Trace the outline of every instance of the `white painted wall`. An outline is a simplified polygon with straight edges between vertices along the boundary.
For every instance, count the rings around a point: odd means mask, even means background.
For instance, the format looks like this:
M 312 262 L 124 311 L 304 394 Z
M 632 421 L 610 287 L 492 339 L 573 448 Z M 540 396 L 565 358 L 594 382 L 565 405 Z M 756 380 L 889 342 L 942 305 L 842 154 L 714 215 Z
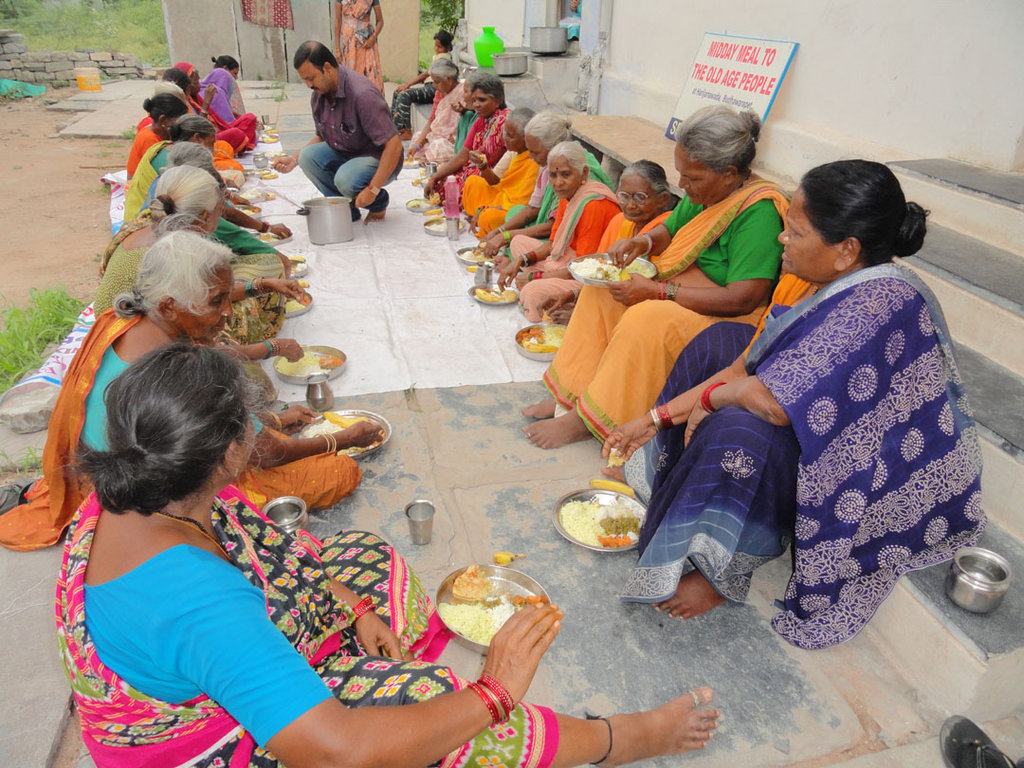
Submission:
M 473 55 L 472 43 L 482 32 L 482 26 L 495 26 L 495 31 L 504 41 L 506 48 L 523 46 L 523 40 L 526 0 L 466 0 L 466 18 L 468 26 L 470 55 Z
M 691 0 L 613 0 L 609 51 L 601 87 L 600 114 L 636 114 L 663 126 L 667 123 L 704 31 L 796 41 L 801 44 L 768 121 L 759 153 L 762 166 L 793 179 L 813 165 L 843 156 L 860 155 L 885 160 L 909 157 L 947 157 L 1003 170 L 1024 169 L 1024 50 L 1019 39 L 1024 31 L 1024 3 L 1019 0 L 826 0 L 775 0 L 771 3 L 725 0 L 710 3 Z

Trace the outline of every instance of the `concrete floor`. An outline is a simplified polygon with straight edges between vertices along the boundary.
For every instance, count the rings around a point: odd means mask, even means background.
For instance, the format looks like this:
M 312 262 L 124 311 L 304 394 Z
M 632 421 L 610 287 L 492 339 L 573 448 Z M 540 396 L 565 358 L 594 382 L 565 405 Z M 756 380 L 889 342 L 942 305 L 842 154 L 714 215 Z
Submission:
M 590 442 L 547 453 L 521 438 L 519 407 L 544 395 L 540 383 L 387 393 L 347 398 L 337 404 L 384 413 L 395 430 L 388 447 L 363 462 L 364 480 L 356 493 L 330 510 L 312 515 L 311 530 L 320 536 L 350 527 L 380 532 L 402 552 L 431 592 L 449 572 L 472 562 L 487 562 L 497 549 L 528 553 L 516 566 L 541 582 L 566 613 L 562 632 L 542 663 L 528 698 L 571 714 L 622 712 L 654 706 L 697 685 L 712 685 L 723 714 L 720 731 L 708 749 L 698 755 L 649 762 L 656 766 L 848 766 L 852 768 L 931 767 L 941 764 L 936 735 L 946 713 L 921 700 L 879 648 L 871 629 L 841 647 L 809 653 L 790 647 L 771 631 L 769 621 L 789 575 L 785 557 L 758 572 L 748 605 L 720 609 L 688 622 L 670 620 L 650 608 L 620 603 L 616 593 L 634 559 L 630 553 L 593 553 L 561 539 L 550 522 L 554 500 L 599 475 L 601 463 L 597 443 Z M 32 554 L 0 550 L 0 685 L 5 694 L 0 703 L 0 765 L 33 767 L 51 765 L 68 715 L 69 690 L 56 659 L 51 600 L 61 552 L 53 548 Z M 287 149 L 294 149 L 309 126 L 305 90 L 290 86 L 285 97 L 266 87 L 251 96 L 246 83 L 248 108 L 292 130 L 281 135 Z M 439 508 L 431 544 L 413 547 L 401 509 L 413 498 L 431 498 Z M 108 101 L 80 131 L 120 133 L 129 114 L 137 121 L 136 92 L 127 87 L 122 101 Z M 1024 725 L 1018 717 L 985 724 L 993 738 L 1015 758 L 1024 755 Z M 483 658 L 453 643 L 442 659 L 463 676 L 475 677 Z M 80 760 L 72 744 L 61 755 L 60 767 L 92 762 Z M 8 436 L 0 433 L 0 450 L 15 449 Z

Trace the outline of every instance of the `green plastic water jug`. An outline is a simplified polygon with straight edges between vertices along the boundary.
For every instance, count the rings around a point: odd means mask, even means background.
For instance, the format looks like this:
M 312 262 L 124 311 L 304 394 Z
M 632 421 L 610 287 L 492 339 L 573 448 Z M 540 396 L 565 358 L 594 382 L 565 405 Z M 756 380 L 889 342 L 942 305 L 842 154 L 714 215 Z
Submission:
M 484 26 L 482 34 L 474 41 L 474 50 L 478 65 L 481 67 L 493 67 L 493 55 L 503 53 L 505 49 L 504 42 L 495 32 L 495 27 L 491 26 Z

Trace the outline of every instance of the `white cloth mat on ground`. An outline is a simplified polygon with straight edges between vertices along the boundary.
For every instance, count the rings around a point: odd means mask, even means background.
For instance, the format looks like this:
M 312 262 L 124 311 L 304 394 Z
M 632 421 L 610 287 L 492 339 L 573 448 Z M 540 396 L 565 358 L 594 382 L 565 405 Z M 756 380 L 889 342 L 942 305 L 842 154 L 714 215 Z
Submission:
M 304 278 L 315 301 L 308 313 L 286 320 L 280 335 L 306 344 L 334 346 L 348 357 L 344 372 L 330 383 L 337 397 L 418 388 L 437 388 L 539 380 L 547 365 L 521 357 L 515 349 L 514 332 L 528 324 L 517 306 L 482 306 L 467 295 L 475 277 L 455 259 L 455 250 L 477 242 L 468 231 L 456 242 L 427 234 L 422 227 L 426 217 L 408 212 L 404 203 L 423 194 L 411 181 L 419 175 L 419 169 L 405 169 L 387 188 L 391 201 L 384 223 L 353 222 L 354 238 L 348 243 L 320 246 L 310 244 L 304 217 L 295 214 L 302 201 L 321 196 L 298 168 L 273 180 L 249 179 L 242 191 L 258 189 L 274 192 L 277 199 L 258 203 L 266 221 L 284 223 L 293 231 L 293 239 L 278 246 L 287 255 L 305 257 L 310 270 Z M 305 387 L 284 383 L 274 374 L 269 361 L 264 364 L 284 401 L 302 400 Z M 256 151 L 279 152 L 279 145 L 260 145 Z

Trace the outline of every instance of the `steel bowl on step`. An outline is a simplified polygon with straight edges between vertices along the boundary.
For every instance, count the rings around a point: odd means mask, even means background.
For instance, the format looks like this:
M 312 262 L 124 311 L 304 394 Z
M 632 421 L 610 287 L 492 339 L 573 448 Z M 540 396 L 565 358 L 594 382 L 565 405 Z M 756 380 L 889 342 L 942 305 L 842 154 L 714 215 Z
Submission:
M 959 550 L 955 555 L 947 576 L 945 585 L 947 594 L 953 602 L 966 610 L 977 613 L 988 613 L 994 611 L 1001 603 L 1009 587 L 1012 576 L 1012 568 L 1006 559 L 993 551 L 978 547 L 966 547 Z
M 507 77 L 518 76 L 526 72 L 528 68 L 528 59 L 526 54 L 522 53 L 505 53 L 493 55 L 493 67 L 496 74 L 500 76 Z
M 568 29 L 558 26 L 530 27 L 530 51 L 537 54 L 564 54 L 568 48 Z

